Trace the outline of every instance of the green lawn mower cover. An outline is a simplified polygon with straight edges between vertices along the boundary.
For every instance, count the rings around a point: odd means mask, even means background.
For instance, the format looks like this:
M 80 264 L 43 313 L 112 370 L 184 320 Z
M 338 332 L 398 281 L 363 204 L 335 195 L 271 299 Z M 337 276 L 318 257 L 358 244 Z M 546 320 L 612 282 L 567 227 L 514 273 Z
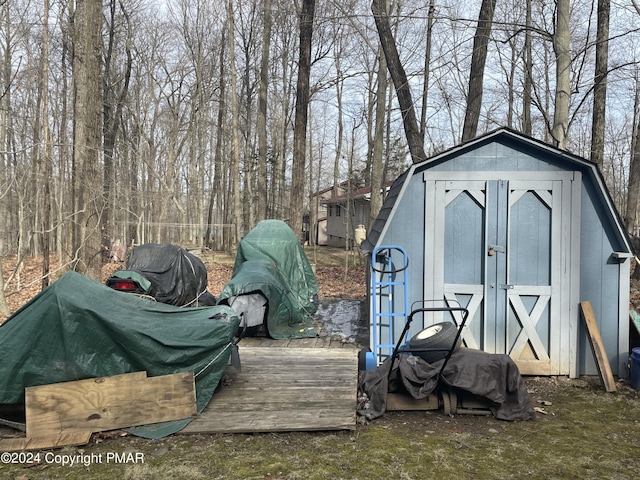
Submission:
M 152 301 L 109 288 L 75 272 L 68 272 L 41 292 L 0 326 L 0 404 L 14 404 L 24 402 L 25 387 L 144 371 L 151 377 L 189 371 L 194 372 L 198 414 L 205 408 L 218 385 L 235 345 L 234 338 L 240 319 L 230 307 L 223 306 L 183 308 Z M 159 438 L 184 428 L 192 419 L 175 422 L 168 422 L 129 429 L 136 435 L 151 438 Z
M 311 317 L 317 310 L 317 295 L 319 290 L 317 280 L 303 248 L 295 234 L 285 222 L 278 220 L 263 220 L 242 239 L 238 246 L 231 278 L 218 297 L 218 304 L 228 304 L 236 296 L 256 293 L 260 293 L 267 299 L 266 318 L 265 324 L 269 337 L 276 339 L 314 337 L 318 334 Z

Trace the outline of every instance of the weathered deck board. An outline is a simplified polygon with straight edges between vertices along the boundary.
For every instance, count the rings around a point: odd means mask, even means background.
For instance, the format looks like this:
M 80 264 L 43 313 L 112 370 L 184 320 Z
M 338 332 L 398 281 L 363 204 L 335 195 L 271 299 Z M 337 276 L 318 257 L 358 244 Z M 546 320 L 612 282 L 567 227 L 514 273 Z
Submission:
M 251 347 L 304 348 L 339 348 L 352 349 L 357 348 L 355 344 L 347 342 L 340 338 L 335 337 L 321 336 L 315 337 L 294 339 L 278 340 L 262 337 L 248 337 L 241 340 L 240 346 L 245 347 Z
M 357 350 L 352 344 L 350 348 L 345 348 L 337 341 L 332 348 L 330 340 L 318 338 L 289 340 L 280 342 L 266 339 L 243 339 L 240 344 L 241 373 L 229 366 L 226 371 L 229 384 L 222 386 L 213 396 L 205 411 L 184 429 L 182 433 L 234 433 L 345 430 L 355 430 L 355 417 L 358 367 Z

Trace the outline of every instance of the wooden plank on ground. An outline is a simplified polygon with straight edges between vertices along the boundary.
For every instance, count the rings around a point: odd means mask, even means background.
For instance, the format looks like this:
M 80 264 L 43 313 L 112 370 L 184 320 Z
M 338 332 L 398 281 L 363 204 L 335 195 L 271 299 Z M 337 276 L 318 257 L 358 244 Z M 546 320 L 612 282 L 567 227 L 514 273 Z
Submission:
M 357 393 L 357 350 L 305 347 L 296 348 L 260 347 L 244 347 L 240 343 L 241 372 L 227 366 L 226 374 L 230 383 L 221 387 L 213 396 L 204 412 L 190 423 L 181 433 L 235 433 L 346 430 L 355 430 L 355 416 Z
M 608 358 L 605 350 L 592 306 L 588 300 L 581 302 L 581 313 L 587 329 L 590 345 L 596 361 L 597 368 L 604 385 L 606 392 L 612 392 L 616 391 L 616 387 Z
M 31 450 L 42 450 L 70 446 L 85 445 L 90 442 L 91 431 L 74 431 L 51 437 L 38 437 L 34 438 L 26 437 L 10 438 L 0 439 L 0 451 L 5 452 L 9 452 Z
M 423 399 L 416 399 L 412 397 L 407 393 L 406 394 L 389 392 L 387 395 L 386 406 L 386 411 L 414 411 L 439 410 L 439 402 L 436 394 L 434 393 Z
M 147 378 L 145 371 L 126 374 L 25 388 L 26 421 L 26 438 L 55 438 L 62 434 L 77 432 L 95 432 L 187 418 L 196 415 L 196 402 L 194 377 L 192 372 L 187 372 Z

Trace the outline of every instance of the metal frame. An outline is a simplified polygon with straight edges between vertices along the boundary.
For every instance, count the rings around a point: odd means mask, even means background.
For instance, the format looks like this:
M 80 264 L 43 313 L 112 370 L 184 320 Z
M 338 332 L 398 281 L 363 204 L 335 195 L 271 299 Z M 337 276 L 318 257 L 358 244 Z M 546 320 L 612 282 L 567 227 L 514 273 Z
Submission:
M 397 317 L 406 318 L 409 313 L 408 274 L 408 257 L 405 249 L 399 246 L 392 245 L 375 247 L 371 257 L 371 323 L 370 329 L 372 354 L 368 356 L 367 369 L 375 360 L 375 366 L 379 365 L 384 356 L 383 349 L 388 349 L 390 353 L 395 346 L 394 322 Z M 395 292 L 395 287 L 400 287 L 403 291 L 403 311 L 394 311 L 393 297 Z M 389 290 L 386 296 L 387 306 L 387 311 L 381 312 L 377 306 L 382 305 L 383 297 L 382 292 L 384 288 Z M 392 255 L 394 250 L 401 254 L 402 265 L 394 266 Z M 388 343 L 382 343 L 381 334 L 383 328 L 388 329 Z M 383 256 L 384 252 L 388 252 L 384 257 L 385 262 L 382 268 L 376 268 L 378 258 Z M 395 274 L 403 274 L 400 280 L 395 280 Z M 399 341 L 406 335 L 406 331 L 400 336 Z M 377 278 L 379 273 L 380 279 Z
M 454 348 L 461 336 L 464 327 L 469 315 L 468 309 L 460 306 L 454 307 L 447 306 L 439 307 L 427 307 L 413 308 L 412 305 L 412 310 L 407 319 L 403 330 L 392 354 L 389 375 L 390 376 L 396 359 L 400 353 L 413 353 L 431 351 L 447 351 L 444 361 L 438 373 L 439 380 L 454 350 Z M 462 320 L 459 326 L 457 324 L 458 330 L 450 348 L 433 348 L 413 349 L 402 346 L 402 340 L 409 330 L 412 321 L 415 314 L 423 312 L 462 312 Z M 413 306 L 418 303 L 424 303 L 437 300 L 422 300 L 424 301 L 414 302 Z

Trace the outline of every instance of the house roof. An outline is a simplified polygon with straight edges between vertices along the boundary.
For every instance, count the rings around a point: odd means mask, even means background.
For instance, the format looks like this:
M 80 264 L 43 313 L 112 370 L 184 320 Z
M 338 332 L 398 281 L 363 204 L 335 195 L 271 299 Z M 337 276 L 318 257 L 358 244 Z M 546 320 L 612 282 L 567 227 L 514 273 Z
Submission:
M 331 204 L 340 203 L 344 203 L 347 199 L 351 200 L 364 199 L 370 199 L 371 187 L 363 187 L 358 189 L 354 190 L 349 193 L 344 193 L 336 196 L 332 198 L 325 199 L 322 203 Z
M 335 198 L 331 198 L 323 200 L 323 203 L 328 204 L 342 203 L 347 200 L 356 200 L 361 199 L 370 200 L 371 190 L 371 186 L 366 186 L 358 189 L 354 190 L 349 193 L 344 193 L 337 196 Z M 385 189 L 388 189 L 392 185 L 393 181 L 385 183 Z
M 629 252 L 632 251 L 626 230 L 605 183 L 604 179 L 596 164 L 569 152 L 558 149 L 548 144 L 507 128 L 501 128 L 454 147 L 424 161 L 412 165 L 394 181 L 376 219 L 370 229 L 367 238 L 361 243 L 361 249 L 366 253 L 371 253 L 381 237 L 388 220 L 392 215 L 398 200 L 411 177 L 416 174 L 457 157 L 466 152 L 474 150 L 490 143 L 497 142 L 509 145 L 518 150 L 539 153 L 543 152 L 549 157 L 581 170 L 591 177 L 600 194 L 600 199 L 602 203 L 610 213 L 617 233 Z

